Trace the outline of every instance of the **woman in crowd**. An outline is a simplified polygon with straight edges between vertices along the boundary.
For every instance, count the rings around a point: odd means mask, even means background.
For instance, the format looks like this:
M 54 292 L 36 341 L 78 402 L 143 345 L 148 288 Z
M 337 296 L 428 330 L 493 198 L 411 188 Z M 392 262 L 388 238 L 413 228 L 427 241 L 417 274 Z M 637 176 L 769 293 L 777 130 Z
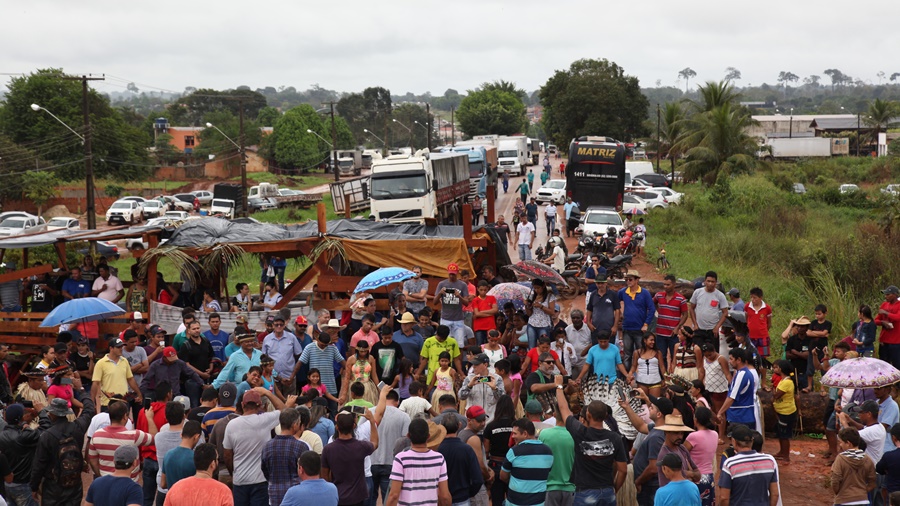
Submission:
M 485 426 L 483 434 L 485 451 L 489 458 L 488 465 L 494 473 L 495 478 L 489 490 L 492 505 L 503 505 L 508 487 L 507 482 L 499 479 L 501 468 L 510 447 L 513 421 L 516 419 L 513 402 L 510 396 L 504 395 L 498 399 L 495 409 L 494 418 Z
M 701 474 L 701 480 L 697 484 L 700 491 L 702 506 L 715 506 L 715 484 L 713 464 L 716 456 L 718 438 L 712 412 L 708 407 L 698 406 L 694 414 L 695 432 L 689 433 L 683 445 L 690 453 L 692 459 L 697 466 Z
M 677 375 L 690 381 L 701 379 L 704 375 L 704 371 L 700 367 L 702 363 L 702 352 L 699 346 L 692 343 L 693 330 L 689 327 L 682 327 L 678 335 L 679 341 L 672 350 L 668 360 L 668 373 Z
M 833 505 L 853 505 L 869 504 L 869 495 L 876 487 L 876 476 L 874 463 L 865 453 L 866 445 L 855 428 L 842 428 L 838 434 L 838 448 L 840 452 L 832 465 L 831 476 L 831 486 L 835 495 Z
M 539 279 L 532 280 L 532 293 L 525 304 L 525 312 L 528 316 L 527 339 L 527 344 L 529 349 L 537 346 L 537 340 L 542 334 L 551 335 L 553 325 L 551 315 L 556 313 L 555 303 L 557 298 L 550 293 L 545 283 Z
M 639 387 L 648 395 L 656 397 L 660 396 L 663 383 L 663 374 L 664 376 L 662 353 L 656 348 L 656 336 L 652 333 L 646 332 L 643 337 L 639 348 L 635 350 L 633 354 L 632 365 L 630 373 Z

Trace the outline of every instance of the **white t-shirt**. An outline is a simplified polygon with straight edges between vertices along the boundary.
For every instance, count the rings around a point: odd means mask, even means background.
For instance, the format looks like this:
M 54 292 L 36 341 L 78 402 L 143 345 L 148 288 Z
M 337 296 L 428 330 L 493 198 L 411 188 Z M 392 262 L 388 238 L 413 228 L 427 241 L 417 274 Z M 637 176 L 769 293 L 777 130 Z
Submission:
M 545 216 L 548 218 L 555 218 L 557 215 L 557 210 L 556 206 L 549 202 L 545 209 Z
M 427 413 L 432 407 L 432 404 L 427 400 L 421 397 L 409 397 L 400 404 L 399 409 L 409 415 L 411 419 L 415 418 L 418 414 L 420 416 Z
M 108 279 L 104 280 L 100 277 L 94 280 L 92 287 L 92 290 L 100 290 L 106 284 L 106 288 L 101 291 L 96 297 L 111 301 L 115 300 L 118 295 L 118 292 L 124 289 L 124 288 L 121 282 L 117 277 L 110 275 Z
M 865 452 L 872 460 L 875 465 L 880 461 L 883 454 L 884 446 L 884 442 L 886 435 L 886 430 L 881 423 L 876 423 L 872 425 L 859 430 L 859 434 L 862 440 L 866 442 L 867 446 Z
M 561 274 L 565 269 L 565 253 L 563 249 L 558 245 L 553 248 L 553 261 L 552 268 Z
M 264 298 L 264 305 L 269 306 L 273 306 L 277 304 L 283 298 L 281 294 L 276 292 L 277 293 L 273 296 L 269 293 L 266 294 Z
M 92 438 L 95 432 L 110 425 L 110 420 L 108 412 L 102 412 L 93 416 L 85 435 L 89 438 Z M 126 421 L 126 429 L 131 430 L 134 428 L 132 422 L 130 419 Z
M 518 235 L 517 244 L 530 245 L 533 236 L 535 232 L 534 226 L 530 222 L 526 221 L 524 222 L 520 222 L 517 227 L 517 233 Z

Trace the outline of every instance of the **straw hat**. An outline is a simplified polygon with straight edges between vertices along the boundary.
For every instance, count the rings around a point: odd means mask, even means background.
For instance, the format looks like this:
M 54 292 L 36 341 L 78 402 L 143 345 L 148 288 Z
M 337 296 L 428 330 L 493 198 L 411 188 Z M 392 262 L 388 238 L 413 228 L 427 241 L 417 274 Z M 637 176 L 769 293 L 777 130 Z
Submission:
M 683 416 L 670 414 L 665 416 L 665 424 L 661 426 L 655 427 L 658 429 L 665 432 L 669 431 L 672 432 L 693 432 L 694 430 L 684 424 L 682 417 Z
M 325 330 L 332 329 L 343 330 L 347 325 L 340 325 L 337 319 L 332 318 L 325 324 L 320 326 L 320 330 Z
M 446 428 L 442 425 L 436 424 L 432 421 L 428 421 L 429 435 L 425 445 L 432 450 L 436 450 L 446 436 Z
M 403 324 L 404 323 L 411 323 L 413 324 L 418 323 L 417 322 L 414 316 L 409 312 L 404 312 L 400 320 L 399 319 L 399 323 Z
M 795 325 L 810 325 L 811 321 L 805 316 L 803 316 L 791 321 Z

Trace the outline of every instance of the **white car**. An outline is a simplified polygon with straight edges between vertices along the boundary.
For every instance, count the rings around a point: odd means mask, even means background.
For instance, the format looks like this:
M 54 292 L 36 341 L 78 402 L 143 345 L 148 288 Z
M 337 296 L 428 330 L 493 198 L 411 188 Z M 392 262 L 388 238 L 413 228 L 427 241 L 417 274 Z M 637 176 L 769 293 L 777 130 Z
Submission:
M 601 207 L 592 206 L 587 209 L 582 218 L 580 228 L 584 236 L 592 236 L 596 233 L 602 235 L 606 233 L 609 227 L 615 227 L 617 234 L 623 225 L 623 221 L 620 215 L 614 209 Z
M 213 193 L 208 191 L 193 191 L 192 194 L 197 197 L 201 205 L 206 205 L 210 204 L 213 198 Z
M 647 202 L 643 199 L 637 196 L 629 194 L 625 194 L 623 198 L 622 212 L 627 213 L 632 210 L 643 211 L 645 214 L 648 210 Z
M 148 219 L 154 217 L 158 217 L 168 208 L 159 201 L 154 199 L 145 201 L 142 206 L 142 214 L 144 219 Z
M 895 196 L 900 195 L 900 184 L 888 184 L 885 188 L 881 189 L 881 193 L 890 195 Z
M 81 229 L 79 220 L 74 218 L 62 217 L 57 217 L 51 219 L 47 224 L 47 230 L 49 231 L 65 229 L 74 230 L 79 230 Z
M 36 216 L 29 213 L 22 211 L 9 211 L 0 213 L 0 222 L 1 222 L 8 218 L 13 217 L 31 217 Z
M 118 200 L 112 204 L 106 213 L 106 220 L 109 226 L 115 222 L 131 224 L 142 222 L 142 209 L 139 203 L 133 200 Z
M 193 203 L 178 199 L 173 196 L 164 196 L 171 210 L 179 210 L 188 212 L 192 212 L 194 209 Z
M 631 195 L 641 198 L 646 201 L 646 210 L 661 208 L 667 208 L 669 203 L 665 197 L 660 193 L 648 190 L 633 191 Z
M 678 205 L 682 203 L 683 194 L 666 187 L 652 187 L 650 191 L 661 194 L 667 201 L 671 205 Z
M 9 237 L 22 235 L 26 233 L 36 232 L 46 230 L 47 226 L 42 219 L 35 216 L 14 216 L 5 219 L 0 224 L 0 237 Z
M 147 249 L 150 243 L 142 241 L 142 237 L 126 238 L 125 245 L 128 250 L 143 249 Z M 164 217 L 159 217 L 148 220 L 145 224 L 145 226 L 163 226 L 170 220 Z
M 857 185 L 853 184 L 842 184 L 839 188 L 839 192 L 842 194 L 846 194 L 860 191 L 860 189 Z
M 122 201 L 132 201 L 138 203 L 139 207 L 143 209 L 143 205 L 147 202 L 147 199 L 137 196 L 125 196 L 127 197 L 122 197 L 117 200 Z
M 191 216 L 188 212 L 182 211 L 167 211 L 162 217 L 168 220 L 186 220 L 191 218 Z
M 536 199 L 537 202 L 552 202 L 555 204 L 563 204 L 566 199 L 566 180 L 560 179 L 554 179 L 549 181 L 539 189 Z

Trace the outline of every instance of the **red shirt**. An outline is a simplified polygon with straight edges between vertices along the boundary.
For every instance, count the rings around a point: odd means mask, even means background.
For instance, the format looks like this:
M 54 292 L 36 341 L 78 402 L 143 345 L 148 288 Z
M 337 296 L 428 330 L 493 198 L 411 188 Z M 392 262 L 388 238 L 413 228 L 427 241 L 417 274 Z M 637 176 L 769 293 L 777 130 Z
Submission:
M 154 420 L 158 430 L 168 423 L 165 414 L 166 402 L 154 402 L 150 404 L 154 414 Z M 155 445 L 138 446 L 142 459 L 149 458 L 155 461 L 157 457 Z M 144 409 L 139 409 L 138 418 L 134 428 L 148 433 L 149 426 Z
M 891 329 L 881 327 L 880 342 L 884 344 L 900 344 L 900 298 L 893 303 L 883 302 L 878 308 L 885 310 L 890 314 L 887 315 L 877 314 L 874 320 L 877 325 L 881 326 L 881 322 L 890 322 L 895 326 Z
M 676 291 L 671 299 L 667 299 L 667 295 L 664 291 L 657 293 L 654 297 L 654 302 L 656 303 L 658 316 L 657 323 L 657 336 L 670 337 L 681 319 L 682 315 L 688 313 L 687 301 L 685 297 Z
M 533 373 L 538 369 L 539 365 L 539 356 L 541 352 L 540 352 L 537 347 L 529 350 L 527 356 L 530 360 L 530 369 L 529 373 Z M 558 356 L 556 352 L 551 349 L 549 352 L 552 356 L 554 360 L 558 360 Z
M 474 311 L 485 311 L 490 310 L 493 306 L 497 304 L 497 299 L 493 296 L 488 295 L 483 299 L 477 296 L 472 299 L 471 306 Z M 496 328 L 496 324 L 494 316 L 492 316 L 473 318 L 473 331 L 488 331 Z
M 755 310 L 750 303 L 747 303 L 744 308 L 746 315 L 749 337 L 752 339 L 761 339 L 769 337 L 769 316 L 772 315 L 772 309 L 763 300 L 761 309 Z

